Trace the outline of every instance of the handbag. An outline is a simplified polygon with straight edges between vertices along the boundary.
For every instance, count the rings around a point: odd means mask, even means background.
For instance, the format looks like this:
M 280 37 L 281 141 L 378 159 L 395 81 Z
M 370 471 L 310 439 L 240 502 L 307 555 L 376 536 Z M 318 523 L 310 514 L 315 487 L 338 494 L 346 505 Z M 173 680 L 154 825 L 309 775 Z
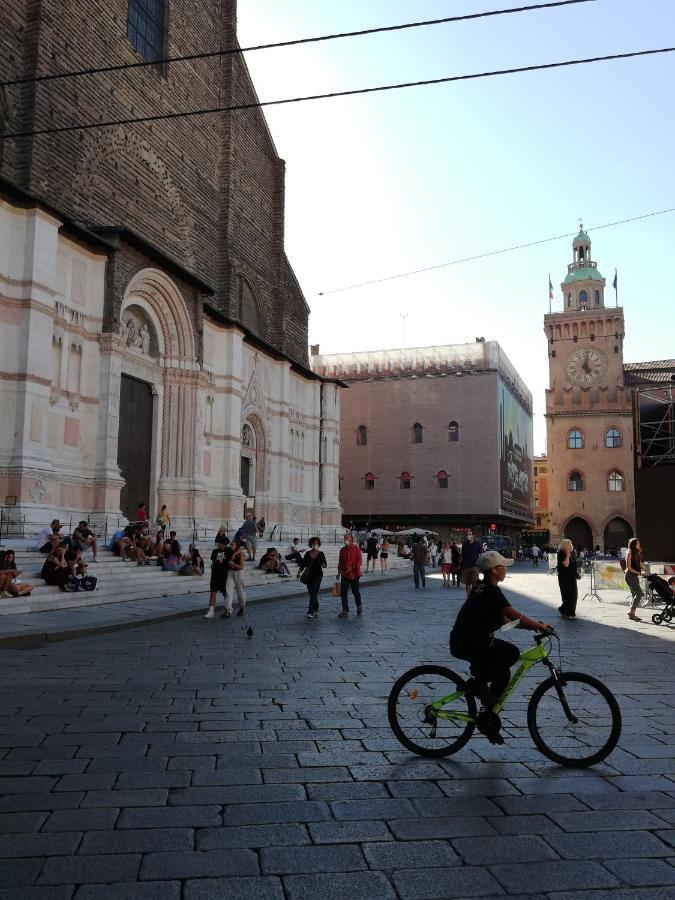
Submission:
M 300 576 L 300 580 L 303 584 L 307 585 L 309 578 L 309 573 L 307 569 L 306 569 L 304 570 L 303 570 Z
M 335 597 L 341 597 L 341 584 L 339 579 L 333 583 L 332 590 L 332 595 Z

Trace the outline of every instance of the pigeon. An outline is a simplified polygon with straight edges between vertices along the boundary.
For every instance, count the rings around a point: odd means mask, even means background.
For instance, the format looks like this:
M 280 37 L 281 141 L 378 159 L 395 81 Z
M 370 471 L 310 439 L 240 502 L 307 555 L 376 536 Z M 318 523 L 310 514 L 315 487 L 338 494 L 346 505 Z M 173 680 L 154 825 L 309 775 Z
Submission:
M 252 638 L 253 634 L 253 628 L 250 626 L 249 626 L 246 632 L 246 634 L 249 639 Z

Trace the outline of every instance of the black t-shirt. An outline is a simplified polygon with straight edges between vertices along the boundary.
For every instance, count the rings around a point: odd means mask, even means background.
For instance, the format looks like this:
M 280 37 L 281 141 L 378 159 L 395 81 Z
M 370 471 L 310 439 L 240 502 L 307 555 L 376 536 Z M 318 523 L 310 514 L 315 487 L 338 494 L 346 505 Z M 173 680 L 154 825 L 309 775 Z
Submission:
M 503 610 L 511 605 L 499 587 L 486 581 L 481 581 L 475 586 L 459 611 L 451 633 L 451 646 L 466 649 L 478 649 L 486 647 L 490 642 L 495 631 L 503 625 Z
M 577 578 L 577 564 L 575 554 L 570 555 L 569 564 L 566 568 L 563 564 L 566 555 L 563 551 L 559 551 L 557 555 L 557 572 L 559 581 L 567 581 L 574 582 Z
M 319 551 L 316 558 L 312 559 L 311 552 L 307 551 L 303 559 L 300 569 L 300 571 L 307 570 L 308 575 L 308 579 L 321 578 L 323 577 L 323 570 L 327 565 L 326 559 L 323 552 Z
M 211 578 L 217 581 L 225 580 L 230 567 L 229 563 L 232 556 L 232 549 L 229 547 L 222 549 L 216 548 L 211 555 Z
M 367 552 L 374 555 L 377 551 L 377 539 L 373 537 L 367 538 Z

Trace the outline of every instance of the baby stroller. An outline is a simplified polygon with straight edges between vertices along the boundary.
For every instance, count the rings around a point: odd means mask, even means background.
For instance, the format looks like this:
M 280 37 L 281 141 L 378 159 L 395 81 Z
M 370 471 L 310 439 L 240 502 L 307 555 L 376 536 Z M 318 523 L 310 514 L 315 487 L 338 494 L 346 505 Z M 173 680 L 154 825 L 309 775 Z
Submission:
M 675 615 L 675 595 L 671 590 L 670 586 L 665 579 L 654 574 L 647 577 L 647 582 L 651 591 L 655 593 L 659 598 L 665 604 L 662 610 L 652 616 L 652 623 L 659 625 L 664 622 L 670 622 Z

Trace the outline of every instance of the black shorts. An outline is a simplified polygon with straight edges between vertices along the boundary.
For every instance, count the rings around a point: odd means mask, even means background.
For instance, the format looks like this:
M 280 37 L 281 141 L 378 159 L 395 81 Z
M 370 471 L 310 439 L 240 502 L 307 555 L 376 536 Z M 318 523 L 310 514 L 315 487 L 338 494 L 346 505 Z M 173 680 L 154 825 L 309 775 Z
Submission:
M 387 553 L 389 552 L 381 552 L 380 555 L 380 559 L 388 559 L 389 554 Z
M 210 591 L 216 593 L 220 592 L 224 597 L 226 594 L 226 581 L 218 579 L 211 579 L 210 584 Z
M 372 560 L 376 560 L 378 558 L 377 553 L 377 551 L 369 551 L 367 555 L 367 559 L 368 561 Z

